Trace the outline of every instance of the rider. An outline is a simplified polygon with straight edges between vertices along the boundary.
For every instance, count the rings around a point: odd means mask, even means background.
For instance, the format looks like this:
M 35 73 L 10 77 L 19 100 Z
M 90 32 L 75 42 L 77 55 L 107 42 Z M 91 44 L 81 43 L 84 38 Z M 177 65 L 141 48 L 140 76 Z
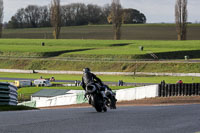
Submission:
M 105 89 L 109 89 L 112 94 L 113 95 L 115 95 L 111 92 L 113 91 L 107 86 L 103 84 L 103 83 L 95 74 L 91 73 L 89 68 L 84 68 L 86 69 L 83 69 L 82 86 L 86 92 L 86 89 L 87 85 L 92 84 L 90 83 L 94 83 L 94 85 L 96 85 L 95 83 L 97 83 L 101 86 L 96 88 L 99 88 L 104 99 L 106 100 L 108 99 L 105 93 Z

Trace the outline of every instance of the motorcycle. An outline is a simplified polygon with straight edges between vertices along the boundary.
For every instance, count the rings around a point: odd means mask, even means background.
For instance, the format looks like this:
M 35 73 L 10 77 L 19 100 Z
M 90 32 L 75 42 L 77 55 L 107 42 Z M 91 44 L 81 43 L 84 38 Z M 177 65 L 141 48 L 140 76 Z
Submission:
M 103 112 L 101 111 L 107 112 L 107 107 L 110 107 L 110 109 L 116 109 L 116 102 L 115 98 L 112 94 L 110 90 L 107 88 L 105 88 L 105 93 L 108 98 L 107 100 L 104 99 L 101 92 L 99 88 L 100 88 L 100 84 L 99 86 L 96 82 L 96 84 L 92 83 L 94 84 L 89 84 L 86 88 L 86 93 L 89 103 L 90 104 L 95 108 L 97 112 Z

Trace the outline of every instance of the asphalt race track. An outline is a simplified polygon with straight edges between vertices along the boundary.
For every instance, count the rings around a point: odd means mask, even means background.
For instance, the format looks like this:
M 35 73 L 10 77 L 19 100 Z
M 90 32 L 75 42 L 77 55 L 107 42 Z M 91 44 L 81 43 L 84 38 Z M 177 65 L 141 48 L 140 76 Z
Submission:
M 98 113 L 92 108 L 61 109 L 52 109 L 28 111 L 6 112 L 0 112 L 0 133 L 195 133 L 200 132 L 200 105 L 180 105 L 178 106 L 150 106 L 120 107 L 116 110 L 109 110 L 105 113 Z

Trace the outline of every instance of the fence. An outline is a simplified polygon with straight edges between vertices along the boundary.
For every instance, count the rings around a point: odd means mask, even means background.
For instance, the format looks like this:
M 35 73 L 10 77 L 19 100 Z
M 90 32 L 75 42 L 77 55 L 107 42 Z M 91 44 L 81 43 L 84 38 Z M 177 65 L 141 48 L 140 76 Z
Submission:
M 161 83 L 160 85 L 159 83 L 158 95 L 159 97 L 163 97 L 178 96 L 199 96 L 200 94 L 200 83 L 180 84 L 167 84 Z

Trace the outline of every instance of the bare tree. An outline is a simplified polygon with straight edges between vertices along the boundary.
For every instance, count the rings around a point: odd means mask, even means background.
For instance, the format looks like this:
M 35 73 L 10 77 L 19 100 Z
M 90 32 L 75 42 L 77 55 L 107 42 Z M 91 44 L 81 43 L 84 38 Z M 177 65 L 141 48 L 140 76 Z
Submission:
M 2 37 L 2 33 L 3 23 L 3 8 L 4 10 L 3 4 L 3 0 L 0 0 L 0 39 Z
M 187 0 L 176 0 L 175 10 L 175 14 L 176 28 L 178 36 L 178 40 L 186 40 L 187 32 Z
M 112 0 L 111 9 L 111 15 L 113 27 L 114 33 L 114 40 L 120 40 L 121 36 L 121 32 L 122 18 L 123 10 L 122 12 L 122 7 L 120 3 L 120 0 Z
M 52 0 L 51 5 L 51 23 L 54 28 L 53 35 L 55 39 L 58 39 L 60 35 L 61 25 L 61 13 L 60 0 Z

